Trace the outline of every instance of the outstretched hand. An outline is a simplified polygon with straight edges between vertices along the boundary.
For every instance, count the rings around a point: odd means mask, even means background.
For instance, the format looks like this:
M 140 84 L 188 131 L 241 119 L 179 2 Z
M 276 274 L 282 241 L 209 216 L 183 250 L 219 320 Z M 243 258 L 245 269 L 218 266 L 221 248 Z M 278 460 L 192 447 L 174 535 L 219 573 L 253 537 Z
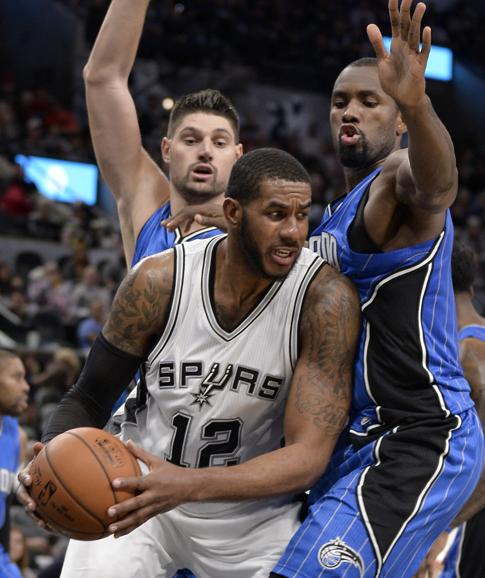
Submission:
M 421 33 L 421 24 L 427 6 L 422 2 L 418 3 L 411 18 L 411 5 L 413 0 L 403 0 L 399 9 L 399 0 L 389 0 L 389 13 L 392 32 L 391 48 L 389 53 L 385 50 L 381 30 L 374 24 L 368 24 L 367 33 L 378 60 L 378 70 L 380 83 L 384 91 L 396 101 L 398 105 L 411 107 L 417 105 L 425 94 L 425 71 L 431 48 L 431 28 L 427 25 Z M 420 49 L 421 35 L 422 37 L 422 46 Z
M 112 484 L 115 489 L 126 489 L 134 492 L 135 496 L 109 508 L 108 513 L 114 522 L 109 526 L 109 530 L 116 538 L 129 533 L 155 515 L 168 511 L 186 501 L 189 494 L 192 469 L 174 465 L 146 451 L 130 441 L 126 444 L 135 457 L 145 463 L 149 470 L 147 474 L 135 477 L 114 479 Z

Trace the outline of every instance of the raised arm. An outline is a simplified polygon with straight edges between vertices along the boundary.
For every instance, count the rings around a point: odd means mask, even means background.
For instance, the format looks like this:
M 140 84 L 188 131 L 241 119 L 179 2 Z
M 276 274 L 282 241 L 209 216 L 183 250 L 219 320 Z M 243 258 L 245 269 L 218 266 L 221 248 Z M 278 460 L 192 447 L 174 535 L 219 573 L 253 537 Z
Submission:
M 389 0 L 389 12 L 392 31 L 392 41 L 390 53 L 386 51 L 379 28 L 371 23 L 366 30 L 377 57 L 379 78 L 383 90 L 394 99 L 398 106 L 408 131 L 409 147 L 407 151 L 399 151 L 390 156 L 383 167 L 382 176 L 388 180 L 388 186 L 393 187 L 398 201 L 428 213 L 435 214 L 442 212 L 451 205 L 457 194 L 457 174 L 455 154 L 450 135 L 434 110 L 430 100 L 425 91 L 425 70 L 431 48 L 431 27 L 425 27 L 422 33 L 422 45 L 420 49 L 421 33 L 421 23 L 426 7 L 424 3 L 418 3 L 411 17 L 411 8 L 412 0 L 403 0 L 399 9 L 397 0 Z
M 151 472 L 141 478 L 119 479 L 114 482 L 117 487 L 134 487 L 140 495 L 111 508 L 112 515 L 123 517 L 110 528 L 117 535 L 126 534 L 154 515 L 172 508 L 183 502 L 240 500 L 253 499 L 301 491 L 310 487 L 324 472 L 338 437 L 346 423 L 351 396 L 354 357 L 360 326 L 360 309 L 356 291 L 348 280 L 327 266 L 320 273 L 313 282 L 306 297 L 300 326 L 301 340 L 301 352 L 296 366 L 286 407 L 284 430 L 285 447 L 265 454 L 239 465 L 229 467 L 181 468 L 159 459 L 131 444 L 133 453 L 148 464 Z
M 114 195 L 117 203 L 126 260 L 130 268 L 137 236 L 148 217 L 169 198 L 169 184 L 164 174 L 143 148 L 135 105 L 128 87 L 128 80 L 135 58 L 148 6 L 150 0 L 112 0 L 84 71 L 85 88 L 90 130 L 97 161 L 104 179 Z

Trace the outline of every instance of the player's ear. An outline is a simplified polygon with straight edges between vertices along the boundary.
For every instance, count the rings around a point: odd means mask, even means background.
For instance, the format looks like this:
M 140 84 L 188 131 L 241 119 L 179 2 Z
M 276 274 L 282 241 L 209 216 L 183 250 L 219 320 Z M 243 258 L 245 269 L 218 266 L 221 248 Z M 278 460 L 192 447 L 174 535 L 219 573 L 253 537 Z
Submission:
M 164 162 L 168 164 L 170 163 L 170 154 L 171 140 L 166 137 L 163 137 L 161 144 L 161 154 Z
M 401 136 L 406 133 L 407 133 L 407 127 L 401 115 L 401 113 L 399 113 L 397 118 L 396 125 L 396 136 Z
M 240 143 L 236 145 L 236 159 L 238 159 L 242 157 L 244 150 L 243 152 L 243 147 L 242 143 Z
M 235 199 L 228 197 L 224 199 L 223 206 L 223 210 L 224 216 L 227 222 L 230 227 L 235 228 L 239 227 L 241 222 L 243 213 L 242 208 L 239 202 Z

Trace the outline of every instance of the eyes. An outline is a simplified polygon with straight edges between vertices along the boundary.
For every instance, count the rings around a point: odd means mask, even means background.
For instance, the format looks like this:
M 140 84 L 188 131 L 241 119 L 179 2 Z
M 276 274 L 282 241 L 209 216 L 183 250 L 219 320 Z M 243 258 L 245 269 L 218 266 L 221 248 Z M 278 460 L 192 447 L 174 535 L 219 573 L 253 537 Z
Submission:
M 211 140 L 214 146 L 221 149 L 226 147 L 230 144 L 229 139 L 222 137 L 216 137 Z M 182 142 L 187 146 L 192 146 L 196 145 L 201 142 L 201 138 L 193 136 L 182 136 Z
M 270 220 L 275 221 L 281 221 L 288 217 L 288 213 L 282 210 L 273 210 L 265 214 Z M 306 220 L 308 217 L 309 210 L 302 210 L 304 211 L 299 211 L 296 215 L 297 220 L 302 221 Z
M 377 99 L 373 98 L 366 98 L 361 101 L 360 101 L 365 107 L 370 108 L 374 108 L 378 106 L 379 105 L 379 101 Z M 332 104 L 334 108 L 341 109 L 345 108 L 348 104 L 348 101 L 343 99 L 335 99 Z

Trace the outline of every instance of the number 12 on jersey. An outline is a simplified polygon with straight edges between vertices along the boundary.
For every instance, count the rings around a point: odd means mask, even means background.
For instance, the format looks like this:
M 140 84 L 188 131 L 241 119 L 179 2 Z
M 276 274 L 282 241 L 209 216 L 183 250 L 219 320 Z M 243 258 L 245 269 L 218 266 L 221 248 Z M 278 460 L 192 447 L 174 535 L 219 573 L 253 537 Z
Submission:
M 215 465 L 222 465 L 231 466 L 239 463 L 239 458 L 235 456 L 240 446 L 240 436 L 243 422 L 239 419 L 226 420 L 220 419 L 211 419 L 201 427 L 200 439 L 202 444 L 198 451 L 195 467 L 207 467 Z M 165 460 L 182 467 L 189 467 L 193 465 L 184 460 L 189 431 L 191 426 L 192 416 L 182 412 L 178 412 L 173 415 L 171 423 L 173 432 L 169 454 L 165 456 Z

